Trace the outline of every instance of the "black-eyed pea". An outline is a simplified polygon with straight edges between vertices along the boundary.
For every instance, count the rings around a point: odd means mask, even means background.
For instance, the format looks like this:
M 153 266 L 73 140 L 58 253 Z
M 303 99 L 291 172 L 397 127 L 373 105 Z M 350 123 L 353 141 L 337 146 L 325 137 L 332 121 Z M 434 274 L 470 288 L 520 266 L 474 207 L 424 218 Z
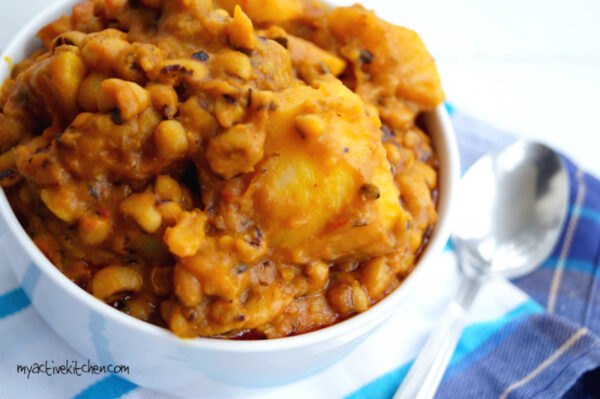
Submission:
M 246 319 L 245 315 L 242 313 L 240 308 L 235 304 L 225 299 L 219 299 L 214 301 L 211 305 L 208 315 L 212 321 L 222 325 L 241 326 Z
M 304 2 L 297 0 L 246 0 L 244 2 L 236 1 L 232 3 L 242 3 L 248 15 L 257 23 L 270 25 L 279 24 L 295 19 L 301 15 L 304 9 Z
M 146 85 L 148 78 L 145 72 L 138 63 L 135 46 L 131 46 L 124 49 L 121 53 L 113 68 L 118 78 L 125 80 L 134 82 L 140 85 Z
M 170 298 L 162 301 L 161 301 L 159 308 L 161 318 L 167 322 L 170 320 L 172 311 L 175 306 L 176 305 L 174 300 Z
M 226 18 L 230 17 L 229 13 L 225 9 L 221 8 L 218 8 L 213 11 L 213 13 L 222 18 Z
M 359 189 L 359 194 L 363 200 L 368 201 L 374 201 L 380 198 L 381 194 L 380 195 L 380 190 L 378 186 L 370 183 L 367 183 L 362 185 Z
M 274 40 L 281 44 L 285 48 L 289 47 L 287 45 L 288 34 L 284 29 L 279 26 L 275 25 L 270 27 L 265 31 L 260 32 L 260 35 L 264 36 L 272 40 Z
M 412 229 L 416 228 L 413 224 L 413 219 L 409 212 L 406 209 L 402 208 L 402 210 L 396 219 L 393 223 L 390 233 L 396 237 L 396 242 L 405 242 L 409 241 L 409 235 Z M 394 261 L 389 261 L 388 265 L 392 270 Z
M 256 36 L 255 36 L 252 22 L 248 16 L 243 11 L 239 5 L 236 5 L 234 9 L 233 19 L 228 29 L 228 33 L 230 45 L 234 48 L 248 50 L 250 51 L 256 49 Z
M 297 271 L 296 267 L 288 265 L 281 264 L 277 264 L 277 269 L 282 279 L 286 281 L 290 281 L 294 279 L 295 276 L 296 278 Z
M 245 309 L 240 308 L 237 303 L 226 299 L 219 299 L 214 301 L 211 305 L 208 315 L 211 320 L 223 326 L 227 326 L 227 329 L 239 328 L 243 326 L 247 319 L 245 313 Z
M 329 302 L 337 312 L 343 315 L 347 315 L 353 311 L 352 286 L 348 284 L 334 284 L 327 292 L 327 298 Z
M 435 170 L 429 165 L 423 162 L 415 162 L 413 166 L 414 173 L 420 174 L 430 189 L 435 188 L 437 184 L 437 174 Z
M 179 337 L 186 338 L 196 338 L 198 334 L 195 330 L 191 322 L 184 315 L 182 306 L 178 304 L 173 304 L 169 310 L 170 310 L 167 321 L 171 330 Z
M 208 70 L 205 64 L 202 62 L 191 58 L 187 59 L 182 58 L 180 59 L 171 59 L 162 61 L 158 67 L 159 73 L 157 78 L 159 82 L 172 85 L 174 86 L 184 81 L 193 86 L 202 82 L 208 74 Z
M 180 218 L 183 212 L 181 206 L 175 201 L 168 200 L 166 201 L 162 201 L 158 203 L 157 207 L 162 216 L 163 223 L 167 226 L 174 226 Z
M 72 45 L 64 45 L 59 47 L 58 47 L 54 50 L 54 54 L 57 55 L 63 53 L 71 53 L 75 55 L 80 56 L 81 55 L 81 51 L 79 47 Z
M 143 280 L 141 275 L 136 271 L 129 267 L 116 265 L 111 265 L 103 268 L 95 273 L 92 282 L 92 294 L 96 297 L 102 299 L 108 298 L 117 293 L 129 291 L 137 292 L 141 290 L 143 285 Z
M 176 265 L 173 272 L 173 282 L 175 294 L 180 302 L 185 306 L 197 306 L 202 300 L 203 296 L 201 284 L 196 277 L 181 265 Z
M 100 94 L 98 98 L 98 108 L 100 112 L 110 111 L 116 108 L 119 110 L 119 118 L 123 121 L 128 121 L 146 109 L 150 104 L 150 96 L 147 90 L 136 83 L 114 78 L 101 81 L 100 90 Z
M 98 112 L 98 98 L 100 97 L 101 89 L 101 84 L 108 76 L 100 73 L 92 72 L 81 83 L 78 94 L 78 103 L 83 109 L 89 112 Z
M 240 124 L 231 128 L 211 139 L 207 147 L 206 153 L 206 157 L 210 167 L 216 173 L 227 179 L 242 173 L 251 172 L 256 164 L 262 159 L 264 152 L 264 148 L 265 132 L 257 129 L 251 124 Z
M 153 293 L 159 296 L 164 296 L 170 293 L 173 285 L 173 279 L 174 267 L 153 267 L 150 272 L 150 282 L 152 289 Z
M 103 41 L 109 39 L 116 39 L 127 40 L 127 33 L 117 29 L 111 28 L 92 33 L 87 34 L 83 40 L 82 45 L 85 46 L 92 41 L 99 40 Z
M 179 257 L 188 257 L 194 255 L 200 248 L 204 241 L 205 233 L 206 217 L 202 212 L 196 209 L 190 212 L 183 212 L 176 225 L 172 227 L 167 228 L 164 235 L 164 240 L 168 247 L 170 252 Z
M 85 33 L 77 31 L 69 31 L 61 34 L 55 38 L 52 45 L 52 49 L 54 50 L 59 47 L 64 46 L 72 46 L 81 47 L 83 42 L 86 37 Z
M 170 119 L 174 117 L 177 112 L 178 106 L 178 96 L 173 86 L 163 84 L 151 83 L 146 86 L 146 90 L 150 93 L 151 102 L 155 110 Z
M 249 57 L 245 54 L 241 52 L 237 51 L 228 51 L 218 55 L 215 62 L 222 66 L 227 73 L 238 77 L 244 80 L 250 79 L 252 72 L 252 66 Z
M 214 112 L 218 122 L 221 126 L 225 128 L 229 128 L 236 124 L 243 118 L 245 111 L 244 109 L 234 97 L 227 94 L 225 94 L 216 100 Z
M 415 157 L 414 153 L 410 149 L 402 147 L 403 148 L 399 148 L 399 152 L 401 156 L 401 160 L 400 165 L 405 169 L 411 168 L 415 161 Z
M 319 288 L 323 287 L 326 283 L 328 279 L 329 275 L 329 266 L 325 262 L 321 261 L 314 261 L 305 266 L 305 272 L 310 279 L 310 283 L 312 287 Z
M 347 315 L 364 311 L 368 309 L 369 303 L 368 296 L 357 281 L 353 281 L 352 283 L 339 283 L 335 284 L 328 290 L 327 297 L 330 304 L 342 315 Z
M 256 261 L 260 258 L 265 255 L 268 249 L 264 241 L 260 241 L 260 242 L 255 239 L 248 241 L 242 238 L 237 237 L 233 239 L 232 245 L 232 249 L 236 256 L 241 262 L 248 263 L 252 263 Z
M 314 139 L 319 137 L 325 133 L 326 128 L 326 124 L 322 117 L 318 115 L 314 114 L 309 114 L 305 115 L 298 115 L 295 119 L 295 126 L 298 131 L 303 138 Z
M 138 139 L 145 143 L 147 140 L 151 139 L 156 128 L 163 119 L 161 115 L 153 110 L 155 109 L 150 107 L 137 116 L 138 135 Z M 115 123 L 114 122 L 114 113 L 110 115 L 111 122 Z
M 103 38 L 95 36 L 89 35 L 82 41 L 83 48 L 81 50 L 81 55 L 85 64 L 89 67 L 102 72 L 109 72 L 117 64 L 119 55 L 121 51 L 130 46 L 129 43 L 121 38 L 113 37 L 105 37 Z
M 406 205 L 407 210 L 413 215 L 417 223 L 422 221 L 423 217 L 427 215 L 429 220 L 435 220 L 435 207 L 432 200 L 431 191 L 427 183 L 421 174 L 417 171 L 413 168 L 397 176 L 396 180 L 399 186 L 399 190 Z
M 206 30 L 212 35 L 216 37 L 225 37 L 228 35 L 228 31 L 231 19 L 232 19 L 227 11 L 221 8 L 217 8 L 212 10 L 212 12 L 207 12 L 203 21 L 203 25 Z
M 185 130 L 179 121 L 173 120 L 161 121 L 155 131 L 154 136 L 155 144 L 158 157 L 164 160 L 174 160 L 185 154 L 188 149 L 188 142 Z
M 111 227 L 110 219 L 99 216 L 91 216 L 87 215 L 80 218 L 78 224 L 78 234 L 84 245 L 91 246 L 96 246 L 104 242 L 110 233 Z
M 151 294 L 142 292 L 135 295 L 131 299 L 126 300 L 127 314 L 141 320 L 148 321 L 155 311 L 156 305 L 156 300 Z
M 197 134 L 201 137 L 207 139 L 215 134 L 219 128 L 219 124 L 208 107 L 205 101 L 199 99 L 198 96 L 193 96 L 180 105 L 178 118 L 182 123 L 186 129 Z
M 383 144 L 386 151 L 388 161 L 393 165 L 397 165 L 400 161 L 402 157 L 398 148 L 398 146 L 393 143 L 389 142 Z
M 394 276 L 392 270 L 388 267 L 386 258 L 381 256 L 372 259 L 364 263 L 360 267 L 360 280 L 367 290 L 370 298 L 374 300 L 379 298 L 386 290 L 390 285 Z
M 231 251 L 234 241 L 235 243 L 235 239 L 233 236 L 227 235 L 223 235 L 218 238 L 218 240 L 219 248 L 225 251 Z
M 149 192 L 143 192 L 145 193 L 133 194 L 122 201 L 119 207 L 121 212 L 135 220 L 142 229 L 149 233 L 153 233 L 158 230 L 162 223 L 162 216 L 156 206 L 156 198 Z
M 352 287 L 352 298 L 353 308 L 354 312 L 362 312 L 368 309 L 369 305 L 369 299 L 366 292 L 363 289 L 358 283 L 354 283 Z
M 130 46 L 123 49 L 119 54 L 118 58 L 115 62 L 113 69 L 117 76 L 125 80 L 132 81 L 143 85 L 149 80 L 153 81 L 158 77 L 160 67 L 164 61 L 164 57 L 161 50 L 157 47 L 148 43 L 133 42 Z
M 76 192 L 69 187 L 63 186 L 59 187 L 51 188 L 41 190 L 40 195 L 42 201 L 51 212 L 63 221 L 69 224 L 76 222 L 82 212 Z
M 156 179 L 155 184 L 154 191 L 157 196 L 162 200 L 169 200 L 174 201 L 179 203 L 182 199 L 182 191 L 181 187 L 177 181 L 171 177 L 167 175 L 159 175 Z
M 274 92 L 266 90 L 256 90 L 252 92 L 251 99 L 251 104 L 252 108 L 259 110 L 264 108 L 268 108 L 271 112 L 275 112 L 277 109 L 277 99 Z
M 421 141 L 419 136 L 414 130 L 410 129 L 405 132 L 405 133 L 403 137 L 403 144 L 408 147 L 412 148 L 417 146 Z

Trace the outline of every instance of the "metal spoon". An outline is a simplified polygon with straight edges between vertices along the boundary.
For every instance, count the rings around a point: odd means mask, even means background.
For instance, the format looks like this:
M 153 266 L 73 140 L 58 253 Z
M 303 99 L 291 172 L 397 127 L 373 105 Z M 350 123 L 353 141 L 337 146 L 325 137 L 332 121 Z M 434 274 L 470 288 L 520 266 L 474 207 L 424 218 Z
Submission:
M 442 318 L 432 332 L 397 393 L 393 399 L 428 399 L 434 396 L 458 342 L 470 307 L 483 283 L 496 276 L 511 278 L 522 276 L 534 270 L 550 255 L 559 238 L 566 218 L 569 195 L 568 176 L 559 156 L 549 148 L 541 144 L 519 141 L 501 151 L 492 153 L 478 160 L 465 175 L 462 182 L 455 211 L 455 228 L 451 238 L 457 252 L 464 279 L 458 294 L 448 307 Z

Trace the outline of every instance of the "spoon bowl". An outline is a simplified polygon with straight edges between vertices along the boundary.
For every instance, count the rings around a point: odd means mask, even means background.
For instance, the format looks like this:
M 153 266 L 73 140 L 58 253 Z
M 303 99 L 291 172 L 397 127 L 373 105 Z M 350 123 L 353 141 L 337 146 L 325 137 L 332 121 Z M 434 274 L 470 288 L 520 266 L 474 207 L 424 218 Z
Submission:
M 559 156 L 545 145 L 521 140 L 500 151 L 489 154 L 478 160 L 463 177 L 458 198 L 456 212 L 457 221 L 451 238 L 457 250 L 463 270 L 469 274 L 487 274 L 498 275 L 508 278 L 515 278 L 529 273 L 539 266 L 550 254 L 562 231 L 569 198 L 569 186 L 568 175 Z

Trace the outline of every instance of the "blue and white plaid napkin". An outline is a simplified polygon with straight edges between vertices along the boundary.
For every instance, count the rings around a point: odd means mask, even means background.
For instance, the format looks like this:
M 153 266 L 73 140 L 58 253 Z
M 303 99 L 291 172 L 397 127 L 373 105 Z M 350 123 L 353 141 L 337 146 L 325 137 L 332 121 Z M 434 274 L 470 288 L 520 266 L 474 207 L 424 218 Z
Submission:
M 563 398 L 572 399 L 600 397 L 600 253 L 600 182 L 581 171 L 566 158 L 572 184 L 570 214 L 560 242 L 549 260 L 538 271 L 512 283 L 499 279 L 486 286 L 476 300 L 470 319 L 436 398 Z M 438 272 L 410 297 L 410 308 L 404 307 L 349 355 L 334 365 L 304 380 L 282 387 L 261 390 L 239 389 L 235 397 L 338 398 L 391 398 L 431 329 L 456 291 L 461 278 L 452 249 L 449 245 L 439 258 Z M 168 398 L 173 396 L 139 387 L 116 375 L 52 375 L 17 372 L 17 366 L 48 362 L 56 364 L 77 361 L 81 364 L 87 361 L 69 347 L 42 321 L 17 283 L 8 265 L 3 264 L 0 256 L 0 398 L 94 398 L 113 399 Z M 514 138 L 478 122 L 448 107 L 457 132 L 464 171 L 483 153 L 510 143 Z

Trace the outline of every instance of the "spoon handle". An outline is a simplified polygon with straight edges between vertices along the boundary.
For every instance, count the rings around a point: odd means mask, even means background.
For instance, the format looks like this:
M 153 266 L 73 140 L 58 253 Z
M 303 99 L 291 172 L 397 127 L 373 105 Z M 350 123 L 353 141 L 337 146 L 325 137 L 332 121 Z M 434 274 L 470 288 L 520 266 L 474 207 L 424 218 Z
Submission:
M 481 280 L 475 278 L 465 277 L 457 295 L 448 306 L 444 314 L 429 336 L 424 346 L 413 364 L 399 389 L 393 399 L 429 399 L 433 398 L 441 381 L 445 371 L 458 343 L 467 318 L 468 312 L 481 285 Z

